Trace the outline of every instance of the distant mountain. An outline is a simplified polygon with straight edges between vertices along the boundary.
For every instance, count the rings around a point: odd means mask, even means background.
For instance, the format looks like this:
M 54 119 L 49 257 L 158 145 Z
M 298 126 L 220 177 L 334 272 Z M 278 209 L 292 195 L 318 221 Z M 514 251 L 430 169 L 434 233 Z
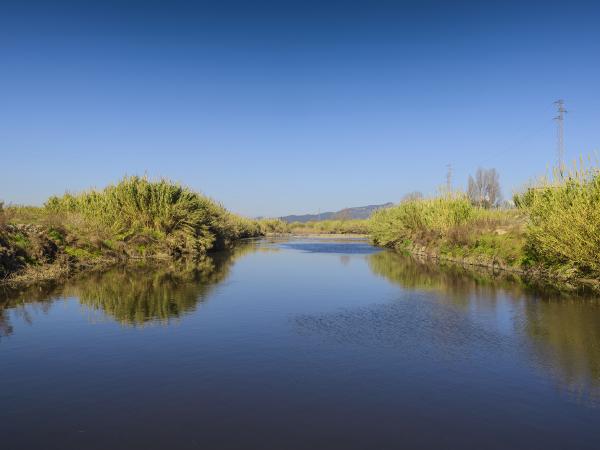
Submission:
M 386 204 L 375 205 L 371 205 L 359 207 L 346 208 L 335 212 L 325 212 L 318 214 L 290 215 L 281 217 L 282 220 L 289 223 L 294 222 L 304 222 L 324 220 L 362 219 L 368 218 L 375 210 L 386 208 L 393 206 L 393 203 L 384 203 Z

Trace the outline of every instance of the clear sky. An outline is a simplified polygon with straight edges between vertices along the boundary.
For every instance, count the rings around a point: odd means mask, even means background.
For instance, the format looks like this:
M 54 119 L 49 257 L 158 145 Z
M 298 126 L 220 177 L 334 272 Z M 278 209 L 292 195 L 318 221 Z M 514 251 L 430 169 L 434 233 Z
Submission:
M 508 1 L 226 1 L 19 1 L 3 0 L 0 7 L 0 199 L 17 203 L 42 203 L 49 195 L 103 186 L 129 173 L 164 176 L 206 193 L 234 211 L 251 216 L 312 212 L 398 200 L 408 191 L 431 193 L 445 180 L 446 164 L 452 163 L 456 187 L 464 186 L 468 175 L 480 166 L 498 168 L 506 196 L 555 162 L 554 100 L 564 97 L 568 111 L 565 128 L 567 159 L 600 149 L 600 8 L 598 2 Z

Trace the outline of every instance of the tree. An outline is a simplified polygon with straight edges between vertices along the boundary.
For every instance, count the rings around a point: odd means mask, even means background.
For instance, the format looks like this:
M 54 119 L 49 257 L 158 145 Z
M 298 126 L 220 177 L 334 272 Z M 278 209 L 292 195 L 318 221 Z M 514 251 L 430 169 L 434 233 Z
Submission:
M 478 168 L 475 177 L 469 175 L 467 194 L 468 197 L 473 204 L 482 207 L 488 208 L 497 206 L 502 201 L 502 197 L 499 179 L 499 175 L 496 169 L 486 169 Z
M 420 200 L 424 198 L 424 195 L 419 191 L 413 191 L 404 195 L 401 200 L 401 203 L 413 201 Z

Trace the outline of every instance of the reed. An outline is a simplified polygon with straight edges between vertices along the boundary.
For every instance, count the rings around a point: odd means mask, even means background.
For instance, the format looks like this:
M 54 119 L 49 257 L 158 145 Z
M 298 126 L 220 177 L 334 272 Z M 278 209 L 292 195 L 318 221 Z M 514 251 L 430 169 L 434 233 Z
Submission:
M 433 253 L 454 258 L 476 259 L 480 262 L 497 261 L 504 265 L 521 265 L 523 257 L 523 219 L 516 210 L 496 209 L 488 209 L 473 205 L 464 194 L 456 192 L 442 194 L 436 197 L 405 201 L 396 206 L 375 212 L 369 221 L 369 233 L 373 242 L 377 245 L 405 251 L 415 251 Z
M 152 181 L 144 177 L 132 176 L 123 178 L 119 183 L 107 187 L 102 190 L 92 190 L 78 194 L 66 194 L 60 197 L 51 197 L 45 204 L 46 211 L 56 214 L 63 214 L 68 216 L 67 222 L 74 228 L 83 229 L 95 229 L 105 240 L 126 242 L 134 239 L 146 244 L 164 243 L 169 253 L 201 254 L 212 249 L 227 247 L 235 240 L 260 234 L 260 228 L 256 222 L 230 213 L 224 207 L 208 198 L 183 186 L 164 179 Z
M 57 274 L 64 274 L 83 266 L 98 266 L 129 258 L 176 258 L 182 256 L 199 257 L 212 250 L 227 248 L 238 240 L 263 234 L 260 224 L 256 221 L 233 214 L 214 201 L 188 188 L 164 179 L 153 181 L 143 177 L 131 176 L 103 189 L 51 197 L 43 207 L 19 206 L 4 207 L 0 213 L 0 278 L 15 277 L 16 271 L 24 281 Z
M 527 244 L 526 251 L 531 260 L 552 270 L 560 272 L 566 277 L 581 277 L 600 278 L 600 191 L 600 170 L 590 159 L 587 163 L 582 159 L 568 171 L 561 173 L 557 170 L 553 171 L 552 175 L 539 180 L 536 185 L 515 198 L 515 203 L 529 216 L 526 232 Z
M 348 219 L 346 220 L 332 220 L 314 221 L 304 222 L 306 223 L 296 222 L 290 224 L 290 231 L 297 234 L 357 234 L 362 235 L 368 233 L 369 229 L 368 221 L 363 219 Z

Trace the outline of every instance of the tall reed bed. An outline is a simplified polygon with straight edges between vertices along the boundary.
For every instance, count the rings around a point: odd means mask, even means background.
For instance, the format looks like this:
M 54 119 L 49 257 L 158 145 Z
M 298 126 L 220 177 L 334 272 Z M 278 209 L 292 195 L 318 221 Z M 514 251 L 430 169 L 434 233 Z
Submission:
M 401 243 L 409 243 L 415 241 L 421 242 L 433 238 L 445 237 L 453 227 L 466 223 L 473 217 L 475 209 L 465 196 L 456 194 L 447 194 L 443 196 L 427 199 L 420 199 L 405 201 L 394 207 L 384 209 L 377 211 L 371 216 L 369 230 L 374 242 L 378 245 L 385 246 L 396 246 Z
M 560 272 L 566 276 L 600 278 L 600 169 L 592 163 L 580 161 L 571 170 L 561 173 L 556 169 L 552 176 L 543 179 L 520 195 L 515 196 L 515 203 L 528 215 L 528 223 L 526 232 L 527 244 L 526 251 L 532 260 L 546 267 Z
M 45 209 L 49 212 L 65 216 L 67 225 L 76 229 L 96 232 L 99 238 L 106 241 L 120 241 L 127 242 L 135 239 L 143 244 L 162 244 L 171 253 L 199 254 L 215 248 L 225 247 L 235 240 L 260 234 L 260 227 L 256 222 L 230 213 L 225 208 L 208 198 L 183 186 L 164 180 L 152 181 L 144 177 L 132 176 L 123 178 L 120 182 L 100 190 L 92 190 L 78 194 L 66 194 L 60 197 L 52 197 L 45 203 Z
M 521 248 L 522 244 L 521 219 L 517 212 L 508 210 L 488 209 L 473 205 L 463 193 L 446 193 L 436 197 L 405 201 L 393 207 L 377 211 L 369 219 L 369 231 L 372 241 L 377 245 L 403 250 L 424 249 L 437 253 L 455 257 L 467 257 L 488 259 L 492 261 L 498 260 L 507 265 L 517 264 L 522 256 Z

